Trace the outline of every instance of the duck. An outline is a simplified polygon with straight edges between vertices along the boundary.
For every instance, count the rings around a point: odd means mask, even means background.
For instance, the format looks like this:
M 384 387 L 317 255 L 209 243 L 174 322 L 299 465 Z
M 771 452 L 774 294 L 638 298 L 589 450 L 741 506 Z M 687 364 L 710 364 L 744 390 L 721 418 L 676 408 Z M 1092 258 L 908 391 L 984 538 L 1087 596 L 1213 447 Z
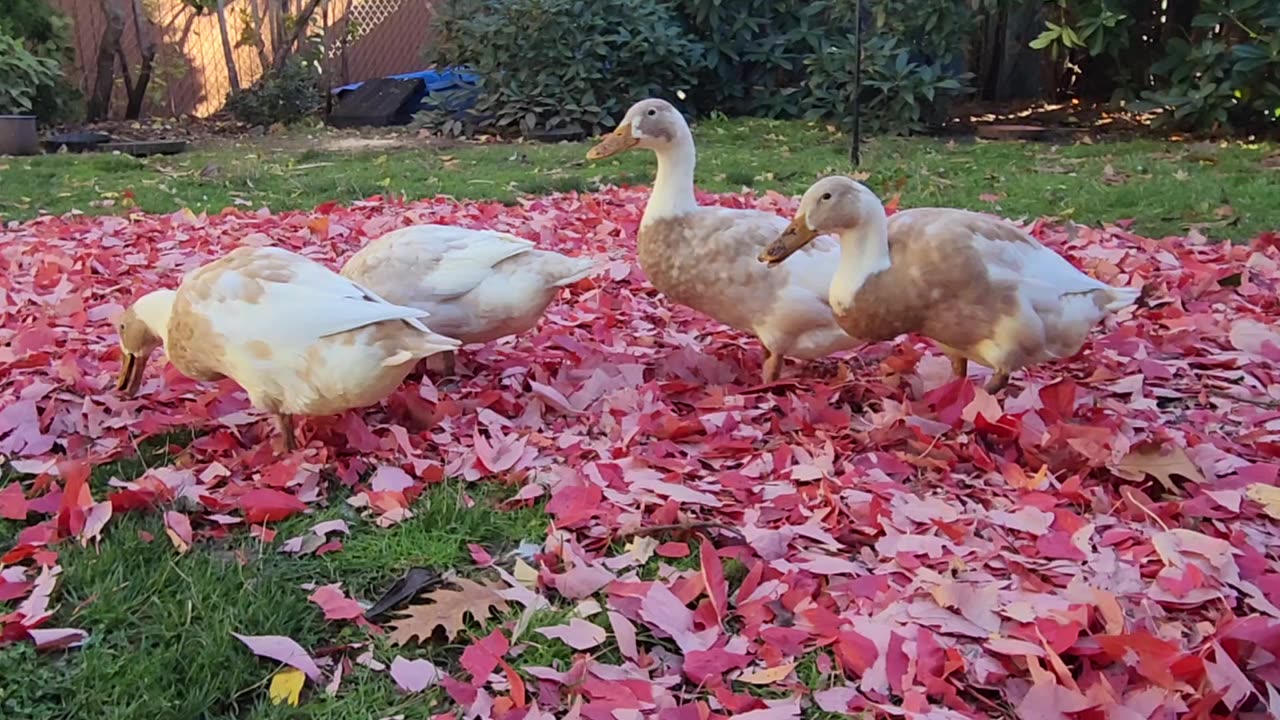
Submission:
M 396 305 L 309 258 L 276 247 L 241 247 L 186 274 L 176 289 L 159 289 L 143 295 L 124 311 L 117 325 L 122 360 L 116 388 L 129 398 L 140 390 L 148 360 L 155 349 L 162 346 L 170 363 L 185 376 L 205 382 L 230 378 L 243 388 L 254 406 L 272 415 L 280 436 L 277 449 L 296 450 L 293 416 L 324 416 L 376 404 L 394 391 L 420 359 L 458 348 L 460 341 L 431 331 L 423 322 L 430 314 L 420 309 Z
M 791 222 L 757 258 L 766 266 L 773 268 L 823 234 L 837 234 L 844 250 L 829 289 L 829 302 L 846 332 L 869 341 L 891 340 L 908 332 L 931 338 L 949 358 L 956 377 L 966 377 L 970 360 L 994 371 L 984 390 L 993 395 L 1006 386 L 1013 371 L 1038 363 L 1069 358 L 1079 352 L 1093 327 L 1106 317 L 1138 302 L 1143 288 L 1110 286 L 1085 274 L 1060 255 L 1011 223 L 975 212 L 948 208 L 917 208 L 897 212 L 890 218 L 879 198 L 863 184 L 842 175 L 822 178 L 807 189 Z
M 756 262 L 756 256 L 786 228 L 787 219 L 767 211 L 700 206 L 695 199 L 694 176 L 696 154 L 692 132 L 680 112 L 667 101 L 650 97 L 631 106 L 616 129 L 587 152 L 588 160 L 601 160 L 635 148 L 651 150 L 657 157 L 657 173 L 642 217 L 637 240 L 638 262 L 652 285 L 666 297 L 758 339 L 766 351 L 760 378 L 767 384 L 779 380 L 787 358 L 816 360 L 861 344 L 842 330 L 826 296 L 842 251 L 833 238 L 818 238 L 772 270 Z
M 535 243 L 508 233 L 435 224 L 420 224 L 394 230 L 374 240 L 351 257 L 341 269 L 341 276 L 372 290 L 393 303 L 430 312 L 432 329 L 467 344 L 484 343 L 531 330 L 561 290 L 596 272 L 597 260 L 537 249 Z M 443 354 L 445 375 L 455 374 L 455 353 L 450 351 Z

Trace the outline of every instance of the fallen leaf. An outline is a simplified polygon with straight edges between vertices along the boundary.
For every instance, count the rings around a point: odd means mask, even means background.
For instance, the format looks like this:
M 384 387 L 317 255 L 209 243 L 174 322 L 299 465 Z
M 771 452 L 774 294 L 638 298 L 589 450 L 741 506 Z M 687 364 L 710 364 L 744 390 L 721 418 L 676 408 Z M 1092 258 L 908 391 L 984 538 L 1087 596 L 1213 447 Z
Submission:
M 504 612 L 509 607 L 494 585 L 480 584 L 464 578 L 456 578 L 451 581 L 461 590 L 442 588 L 429 593 L 426 597 L 432 603 L 409 606 L 397 619 L 390 623 L 391 632 L 388 637 L 393 644 L 400 645 L 417 638 L 421 641 L 429 639 L 438 627 L 443 630 L 447 639 L 452 641 L 464 627 L 468 614 L 476 623 L 488 619 L 492 607 Z
M 170 539 L 180 555 L 186 553 L 190 548 L 193 541 L 192 527 L 188 518 L 179 512 L 167 511 L 164 516 L 166 534 Z
M 1274 519 L 1280 520 L 1280 487 L 1258 483 L 1252 483 L 1246 487 L 1246 496 L 1262 505 L 1265 512 Z
M 478 687 L 486 683 L 490 674 L 494 672 L 509 648 L 508 640 L 500 631 L 495 629 L 488 635 L 465 648 L 460 658 L 460 663 L 472 676 L 472 685 Z
M 1179 476 L 1196 483 L 1204 483 L 1205 479 L 1201 471 L 1190 459 L 1181 447 L 1174 445 L 1168 447 L 1150 446 L 1133 450 L 1111 469 L 1118 475 L 1132 481 L 1140 481 L 1144 475 L 1149 475 L 1158 481 L 1171 494 L 1182 494 L 1172 477 Z
M 269 698 L 272 704 L 285 704 L 296 707 L 300 700 L 300 694 L 306 679 L 306 675 L 298 669 L 288 668 L 274 674 L 269 687 Z
M 319 606 L 324 613 L 326 620 L 349 620 L 364 616 L 364 609 L 355 601 L 349 598 L 343 593 L 340 582 L 317 587 L 307 599 Z
M 1111 185 L 1121 185 L 1127 183 L 1130 177 L 1128 173 L 1117 172 L 1111 163 L 1107 163 L 1104 168 L 1102 180 L 1104 184 Z
M 606 639 L 606 631 L 596 624 L 577 618 L 573 618 L 565 625 L 550 626 L 537 629 L 537 632 L 549 638 L 559 639 L 576 650 L 586 650 L 599 645 Z
M 300 670 L 311 680 L 318 682 L 321 676 L 320 671 L 315 662 L 307 652 L 292 639 L 282 636 L 250 636 L 242 635 L 233 632 L 232 635 L 242 642 L 256 655 L 272 659 Z
M 378 601 L 366 611 L 365 616 L 370 619 L 376 619 L 391 610 L 412 599 L 425 588 L 434 586 L 442 581 L 441 576 L 433 570 L 415 567 L 409 570 L 388 589 Z
M 788 676 L 796 666 L 796 663 L 792 662 L 744 674 L 736 678 L 740 682 L 755 685 L 769 685 L 780 682 Z
M 432 663 L 424 659 L 408 659 L 396 655 L 390 666 L 390 674 L 393 680 L 400 689 L 408 693 L 418 693 L 437 685 L 443 677 L 443 673 Z

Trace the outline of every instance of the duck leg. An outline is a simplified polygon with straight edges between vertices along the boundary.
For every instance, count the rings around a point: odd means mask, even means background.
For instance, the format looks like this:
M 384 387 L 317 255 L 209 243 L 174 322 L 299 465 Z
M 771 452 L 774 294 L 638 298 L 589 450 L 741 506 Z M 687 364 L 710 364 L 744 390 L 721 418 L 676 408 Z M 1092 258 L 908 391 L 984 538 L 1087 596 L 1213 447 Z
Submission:
M 766 348 L 762 376 L 763 383 L 769 383 L 776 382 L 780 377 L 785 360 L 781 354 L 777 354 Z
M 294 430 L 293 419 L 291 415 L 283 414 L 278 414 L 273 417 L 275 425 L 280 437 L 277 440 L 277 450 L 285 452 L 293 452 L 297 447 Z
M 957 353 L 946 353 L 951 362 L 953 373 L 956 378 L 963 378 L 967 376 L 968 368 L 968 359 L 964 356 Z
M 985 391 L 989 394 L 993 395 L 1006 387 L 1009 381 L 1010 372 L 1002 370 L 997 370 L 985 387 Z
M 443 372 L 445 377 L 453 377 L 456 372 L 456 355 L 454 351 L 447 351 L 442 353 L 443 357 L 444 368 Z

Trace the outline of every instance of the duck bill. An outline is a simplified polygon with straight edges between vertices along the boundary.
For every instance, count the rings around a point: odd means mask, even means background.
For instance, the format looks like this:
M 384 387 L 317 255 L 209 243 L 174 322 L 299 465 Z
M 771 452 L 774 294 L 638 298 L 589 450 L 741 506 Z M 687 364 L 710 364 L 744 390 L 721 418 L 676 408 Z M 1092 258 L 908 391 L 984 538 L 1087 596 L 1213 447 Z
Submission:
M 595 146 L 588 151 L 587 158 L 591 160 L 598 160 L 610 157 L 626 151 L 637 145 L 639 140 L 633 136 L 630 122 L 619 126 L 613 133 L 606 136 Z
M 121 368 L 116 384 L 116 389 L 127 397 L 133 398 L 141 387 L 147 359 L 130 353 L 124 353 Z
M 791 222 L 779 237 L 757 256 L 760 261 L 772 267 L 780 263 L 810 242 L 820 234 L 809 227 L 805 215 L 799 214 Z

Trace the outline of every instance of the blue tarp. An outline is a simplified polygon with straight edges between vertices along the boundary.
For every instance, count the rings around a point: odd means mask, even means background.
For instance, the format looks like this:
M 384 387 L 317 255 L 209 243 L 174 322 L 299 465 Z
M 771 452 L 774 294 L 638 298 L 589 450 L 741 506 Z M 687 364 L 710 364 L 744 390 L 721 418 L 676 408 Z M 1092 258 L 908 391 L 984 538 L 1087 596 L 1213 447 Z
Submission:
M 461 68 L 446 68 L 425 70 L 388 76 L 388 80 L 421 79 L 424 84 L 424 90 L 415 97 L 410 98 L 405 110 L 411 115 L 425 109 L 428 101 L 432 95 L 442 96 L 433 99 L 441 101 L 436 107 L 443 107 L 455 114 L 467 109 L 475 102 L 471 93 L 458 93 L 475 87 L 478 76 Z M 365 82 L 358 82 L 333 89 L 332 94 L 337 96 L 361 87 Z
M 390 79 L 423 79 L 427 94 L 451 89 L 474 85 L 478 79 L 476 75 L 457 68 L 451 68 L 442 70 L 432 69 L 387 76 Z M 334 95 L 362 87 L 363 81 L 335 88 L 331 91 Z

